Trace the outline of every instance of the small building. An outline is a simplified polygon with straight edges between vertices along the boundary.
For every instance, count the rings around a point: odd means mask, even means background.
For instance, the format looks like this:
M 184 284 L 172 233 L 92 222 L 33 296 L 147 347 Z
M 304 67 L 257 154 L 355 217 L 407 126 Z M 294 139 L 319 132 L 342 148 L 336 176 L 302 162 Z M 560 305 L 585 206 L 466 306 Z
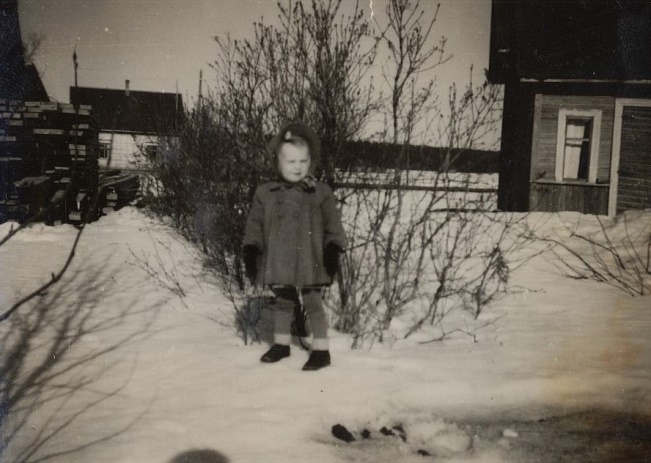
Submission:
M 128 79 L 123 90 L 82 87 L 70 87 L 70 100 L 73 105 L 89 105 L 100 129 L 99 140 L 100 145 L 99 158 L 100 168 L 107 169 L 136 170 L 146 170 L 148 162 L 157 156 L 161 136 L 173 136 L 177 126 L 183 116 L 183 104 L 181 95 L 174 93 L 168 93 L 130 90 Z
M 613 215 L 623 210 L 651 208 L 651 2 L 630 0 L 605 0 L 601 1 L 569 0 L 550 2 L 542 0 L 492 0 L 492 12 L 489 81 L 504 85 L 504 100 L 498 199 L 498 208 L 511 211 L 579 211 L 584 213 Z

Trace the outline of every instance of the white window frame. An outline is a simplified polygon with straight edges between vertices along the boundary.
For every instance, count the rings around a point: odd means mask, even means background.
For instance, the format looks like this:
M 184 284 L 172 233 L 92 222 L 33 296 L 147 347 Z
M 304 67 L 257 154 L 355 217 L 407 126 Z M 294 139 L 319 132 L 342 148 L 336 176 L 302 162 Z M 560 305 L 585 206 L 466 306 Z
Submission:
M 555 181 L 563 183 L 582 182 L 579 180 L 568 180 L 564 179 L 564 167 L 565 139 L 567 124 L 567 119 L 575 117 L 582 118 L 592 118 L 593 122 L 591 138 L 589 168 L 588 173 L 588 183 L 596 184 L 597 179 L 598 163 L 602 119 L 602 110 L 581 110 L 559 109 L 558 118 L 556 156 Z
M 104 159 L 108 160 L 112 151 L 112 144 L 110 141 L 106 141 L 100 140 L 99 142 L 100 148 L 98 158 L 100 159 Z M 104 151 L 103 148 L 106 147 L 106 151 L 107 155 L 104 157 L 100 154 Z

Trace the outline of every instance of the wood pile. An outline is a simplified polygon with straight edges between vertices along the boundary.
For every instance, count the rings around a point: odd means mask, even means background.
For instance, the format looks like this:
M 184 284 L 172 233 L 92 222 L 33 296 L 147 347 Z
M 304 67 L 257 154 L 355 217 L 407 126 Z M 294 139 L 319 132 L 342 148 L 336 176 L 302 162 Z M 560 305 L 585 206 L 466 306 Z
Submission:
M 100 176 L 101 203 L 103 210 L 116 210 L 128 204 L 136 198 L 140 188 L 140 180 L 138 174 L 124 173 L 121 170 L 103 171 Z
M 93 207 L 94 197 L 98 187 L 98 177 L 99 128 L 91 113 L 91 106 L 65 104 L 53 102 L 32 102 L 10 101 L 0 99 L 0 222 L 8 219 L 21 220 L 47 210 L 46 220 L 53 221 L 59 219 L 66 222 L 72 214 L 80 217 Z M 48 208 L 54 202 L 59 203 Z

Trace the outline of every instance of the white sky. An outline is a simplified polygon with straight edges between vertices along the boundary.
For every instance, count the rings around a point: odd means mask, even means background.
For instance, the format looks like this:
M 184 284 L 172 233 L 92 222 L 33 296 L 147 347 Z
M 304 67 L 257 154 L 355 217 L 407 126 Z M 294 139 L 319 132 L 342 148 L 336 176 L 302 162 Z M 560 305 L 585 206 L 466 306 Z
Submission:
M 275 0 L 19 0 L 19 12 L 23 38 L 37 32 L 45 38 L 35 60 L 50 98 L 63 102 L 69 101 L 69 87 L 74 85 L 72 54 L 76 47 L 79 62 L 78 77 L 80 86 L 104 88 L 123 88 L 128 78 L 132 90 L 176 92 L 177 87 L 187 104 L 197 98 L 199 74 L 203 69 L 204 89 L 214 84 L 215 75 L 209 64 L 215 60 L 217 49 L 213 36 L 229 33 L 236 38 L 244 38 L 251 33 L 253 23 L 263 18 L 266 23 L 277 22 L 278 8 Z M 436 43 L 442 37 L 447 38 L 447 51 L 453 55 L 452 60 L 436 70 L 441 101 L 446 101 L 449 86 L 454 82 L 462 88 L 468 80 L 470 64 L 474 65 L 475 84 L 483 79 L 483 71 L 488 65 L 491 0 L 442 0 L 437 23 L 431 37 Z M 379 23 L 384 23 L 386 0 L 372 0 L 374 14 Z M 421 0 L 421 4 L 431 18 L 438 3 L 432 0 Z M 360 0 L 360 5 L 371 17 L 371 0 Z M 342 10 L 347 13 L 354 7 L 353 0 L 344 0 Z M 382 70 L 379 63 L 375 68 L 378 75 Z M 375 78 L 376 85 L 381 79 Z

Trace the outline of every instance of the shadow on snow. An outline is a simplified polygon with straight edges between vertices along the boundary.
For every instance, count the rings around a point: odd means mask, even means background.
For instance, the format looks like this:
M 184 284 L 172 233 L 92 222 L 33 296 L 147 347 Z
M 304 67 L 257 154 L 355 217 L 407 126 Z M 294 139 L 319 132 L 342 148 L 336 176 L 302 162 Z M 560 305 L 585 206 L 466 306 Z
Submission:
M 74 453 L 113 438 L 129 430 L 147 411 L 151 404 L 135 404 L 119 414 L 125 418 L 120 422 L 102 422 L 100 430 L 89 439 L 65 432 L 83 417 L 123 391 L 132 376 L 136 361 L 127 366 L 119 353 L 126 348 L 142 341 L 152 333 L 150 329 L 158 313 L 153 304 L 147 306 L 138 300 L 127 301 L 121 308 L 109 310 L 100 304 L 104 297 L 104 288 L 117 285 L 111 274 L 120 269 L 106 264 L 99 268 L 74 267 L 70 269 L 63 280 L 23 307 L 0 327 L 0 462 L 37 462 Z M 130 369 L 116 385 L 111 383 L 111 374 L 126 367 Z M 127 327 L 117 337 L 113 332 Z M 128 294 L 139 294 L 136 290 Z

